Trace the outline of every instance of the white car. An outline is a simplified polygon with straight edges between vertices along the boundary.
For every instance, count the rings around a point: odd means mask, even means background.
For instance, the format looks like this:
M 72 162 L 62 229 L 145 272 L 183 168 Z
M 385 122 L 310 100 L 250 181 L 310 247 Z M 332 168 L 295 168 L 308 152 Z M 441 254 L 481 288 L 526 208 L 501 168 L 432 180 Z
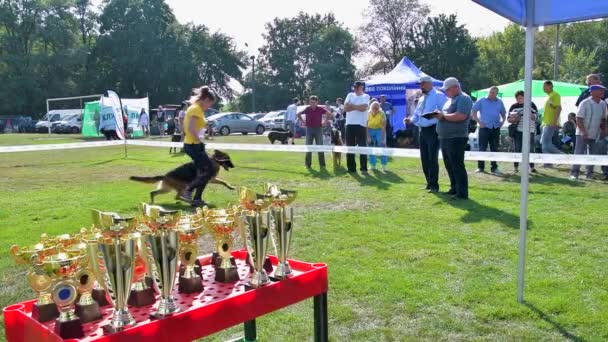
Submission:
M 79 115 L 83 114 L 83 109 L 68 109 L 66 110 L 52 110 L 47 113 L 41 120 L 36 123 L 35 128 L 36 132 L 43 133 L 48 132 L 49 124 L 50 122 L 52 128 L 53 124 L 64 119 L 65 117 L 78 114 Z
M 286 111 L 282 110 L 280 111 L 274 111 L 270 112 L 267 114 L 261 119 L 258 121 L 262 122 L 267 130 L 277 128 L 283 128 L 284 126 L 284 118 Z
M 52 133 L 69 133 L 76 134 L 81 132 L 82 126 L 82 115 L 77 114 L 71 115 L 66 117 L 60 121 L 54 122 L 52 124 Z

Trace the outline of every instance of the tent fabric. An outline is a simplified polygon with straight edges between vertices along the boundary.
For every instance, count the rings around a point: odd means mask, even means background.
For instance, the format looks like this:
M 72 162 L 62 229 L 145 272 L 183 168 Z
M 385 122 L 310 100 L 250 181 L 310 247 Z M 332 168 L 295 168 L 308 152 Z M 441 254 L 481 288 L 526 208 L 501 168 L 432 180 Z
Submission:
M 406 115 L 407 102 L 406 97 L 406 90 L 411 89 L 419 89 L 418 80 L 424 76 L 430 76 L 423 72 L 405 56 L 392 71 L 387 74 L 373 77 L 365 82 L 366 91 L 371 97 L 379 99 L 380 95 L 386 95 L 387 101 L 393 104 L 394 110 L 391 118 L 391 122 L 393 129 L 393 133 L 405 129 L 403 121 Z M 433 82 L 435 86 L 439 87 L 443 85 L 443 81 L 437 80 L 433 78 Z
M 570 96 L 574 96 L 578 97 L 587 87 L 587 86 L 569 83 L 553 81 L 554 90 L 563 97 Z M 524 83 L 523 79 L 518 81 L 498 86 L 499 90 L 499 97 L 505 98 L 506 97 L 514 97 L 516 92 L 520 90 L 524 90 Z M 543 89 L 544 80 L 532 80 L 532 97 L 542 97 L 546 96 Z M 477 90 L 472 92 L 471 95 L 477 98 L 485 97 L 489 93 L 490 87 L 485 89 Z
M 532 26 L 536 27 L 541 26 L 608 17 L 608 1 L 597 1 L 585 0 L 577 1 L 555 0 L 535 0 L 533 4 L 533 9 Z M 523 26 L 527 26 L 527 12 L 526 7 L 529 0 L 471 0 L 482 6 L 514 22 Z

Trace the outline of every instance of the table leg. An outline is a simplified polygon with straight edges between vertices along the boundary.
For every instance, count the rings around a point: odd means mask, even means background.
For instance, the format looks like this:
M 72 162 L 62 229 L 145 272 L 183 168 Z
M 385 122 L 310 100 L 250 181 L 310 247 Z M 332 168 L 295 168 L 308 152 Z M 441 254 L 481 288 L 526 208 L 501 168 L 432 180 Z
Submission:
M 254 318 L 253 320 L 247 321 L 244 324 L 244 328 L 245 332 L 244 341 L 247 342 L 253 342 L 257 341 L 256 322 Z
M 328 342 L 328 325 L 327 302 L 327 293 L 323 293 L 314 297 L 314 318 L 315 342 Z

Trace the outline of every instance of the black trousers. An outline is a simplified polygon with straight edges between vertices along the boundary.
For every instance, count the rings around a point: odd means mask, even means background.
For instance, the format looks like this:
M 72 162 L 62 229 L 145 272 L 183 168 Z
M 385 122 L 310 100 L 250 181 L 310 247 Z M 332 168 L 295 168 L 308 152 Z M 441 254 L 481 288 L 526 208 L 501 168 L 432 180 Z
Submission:
M 488 145 L 490 146 L 490 152 L 497 152 L 498 150 L 500 134 L 500 128 L 479 128 L 479 150 L 484 153 L 487 149 Z M 478 161 L 478 168 L 484 171 L 485 165 L 485 161 Z M 497 162 L 493 161 L 491 163 L 491 168 L 492 172 L 498 168 Z
M 390 120 L 387 120 L 386 123 L 386 146 L 391 148 L 394 147 L 394 140 L 393 129 Z
M 105 137 L 107 141 L 114 140 L 119 140 L 119 138 L 117 134 L 115 129 L 113 130 L 107 130 L 102 128 L 100 131 Z
M 205 151 L 205 145 L 201 143 L 202 144 L 184 144 L 184 150 L 187 155 L 191 157 L 198 171 L 197 177 L 185 188 L 189 191 L 196 189 L 194 200 L 200 201 L 202 198 L 202 194 L 212 175 L 212 163 L 209 157 Z
M 427 184 L 427 189 L 439 190 L 438 177 L 439 171 L 438 156 L 440 147 L 439 140 L 436 130 L 436 124 L 428 127 L 421 127 L 419 139 L 420 145 L 420 154 L 423 170 Z
M 367 147 L 367 127 L 359 125 L 346 125 L 346 146 L 354 146 Z M 356 172 L 356 168 L 355 155 L 351 153 L 347 153 L 347 167 L 349 172 Z M 360 158 L 360 169 L 363 173 L 367 171 L 367 155 L 361 153 Z
M 523 132 L 521 132 L 517 131 L 516 133 L 515 131 L 514 142 L 514 148 L 516 153 L 521 153 L 523 150 Z M 534 151 L 534 133 L 530 133 L 530 152 L 533 153 Z M 519 165 L 519 163 L 514 161 L 514 165 L 515 169 L 518 169 Z M 534 163 L 530 163 L 530 168 L 534 170 Z
M 468 140 L 468 138 L 452 138 L 448 139 L 440 139 L 440 144 L 446 170 L 449 176 L 451 186 L 450 191 L 461 198 L 468 198 L 468 177 L 464 161 L 465 151 Z

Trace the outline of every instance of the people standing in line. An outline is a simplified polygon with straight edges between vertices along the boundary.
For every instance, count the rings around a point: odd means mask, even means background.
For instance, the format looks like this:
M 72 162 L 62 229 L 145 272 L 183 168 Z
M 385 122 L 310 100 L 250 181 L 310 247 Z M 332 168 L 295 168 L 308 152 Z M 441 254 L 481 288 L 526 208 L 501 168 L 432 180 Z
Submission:
M 473 104 L 471 98 L 466 94 L 462 92 L 460 84 L 456 78 L 450 77 L 445 80 L 443 89 L 450 100 L 446 102 L 442 111 L 438 112 L 435 116 L 438 120 L 437 127 L 437 131 L 439 138 L 445 166 L 450 179 L 451 186 L 448 194 L 453 196 L 454 199 L 468 199 L 468 177 L 464 160 L 465 152 L 468 141 L 470 115 Z
M 195 165 L 197 170 L 197 175 L 196 179 L 192 181 L 180 195 L 180 199 L 190 203 L 194 206 L 199 206 L 205 204 L 201 197 L 205 187 L 211 178 L 212 163 L 205 150 L 205 146 L 201 139 L 200 133 L 203 128 L 207 126 L 207 122 L 204 116 L 204 112 L 213 106 L 217 97 L 213 91 L 206 86 L 194 90 L 194 94 L 190 100 L 191 105 L 186 112 L 184 123 L 185 134 L 184 143 L 184 151 L 191 158 Z M 192 195 L 193 189 L 197 190 L 193 200 Z
M 289 105 L 286 110 L 285 119 L 285 128 L 291 132 L 291 141 L 292 145 L 295 144 L 295 125 L 297 118 L 297 108 L 299 104 L 299 100 L 298 98 L 294 98 L 292 104 Z
M 147 112 L 146 112 L 144 108 L 142 108 L 140 112 L 139 118 L 138 121 L 138 125 L 142 130 L 145 138 L 149 136 L 149 116 Z
M 479 151 L 485 152 L 489 144 L 490 152 L 498 152 L 501 128 L 506 119 L 506 112 L 504 104 L 498 97 L 499 88 L 495 86 L 491 87 L 487 97 L 480 98 L 474 105 L 472 109 L 472 119 L 478 123 L 479 127 Z M 476 173 L 483 173 L 485 170 L 485 161 L 479 160 Z M 497 162 L 491 161 L 491 173 L 496 174 L 500 174 Z
M 596 74 L 591 74 L 587 76 L 586 80 L 586 84 L 590 87 L 594 85 L 601 85 L 601 80 L 600 75 Z M 581 102 L 591 96 L 590 92 L 590 88 L 588 88 L 582 92 L 579 96 L 575 105 L 579 107 Z M 608 91 L 605 91 L 602 97 L 603 100 L 606 100 L 608 97 Z
M 386 147 L 386 117 L 384 112 L 381 108 L 381 104 L 377 102 L 373 102 L 370 107 L 367 124 L 367 130 L 368 134 L 367 143 L 369 147 Z M 388 157 L 385 155 L 381 155 L 381 163 L 382 171 L 386 173 L 387 167 Z M 371 168 L 374 172 L 376 169 L 376 155 L 372 154 L 370 157 L 370 162 Z
M 157 123 L 157 127 L 159 131 L 159 135 L 164 136 L 165 134 L 165 114 L 164 109 L 161 105 L 160 107 L 159 105 L 156 117 Z
M 523 152 L 523 139 L 524 117 L 524 92 L 520 90 L 515 93 L 516 103 L 511 106 L 509 110 L 509 116 L 508 121 L 512 124 L 517 124 L 514 136 L 514 152 L 519 153 Z M 536 104 L 531 101 L 530 126 L 530 152 L 534 153 L 534 147 L 535 141 L 534 137 L 536 132 L 536 121 L 538 110 Z M 519 163 L 514 161 L 514 171 L 515 173 L 519 172 Z M 529 163 L 531 172 L 536 173 L 537 171 L 535 168 L 534 163 Z
M 344 110 L 343 99 L 341 98 L 337 98 L 336 101 L 337 112 L 336 113 L 336 125 L 339 131 L 340 131 L 341 138 L 344 142 L 346 136 L 345 123 L 346 118 L 346 114 Z
M 356 146 L 365 147 L 367 143 L 367 128 L 368 110 L 370 102 L 370 96 L 364 92 L 364 83 L 359 81 L 354 84 L 354 92 L 348 94 L 345 100 L 344 110 L 346 111 L 346 146 Z M 347 167 L 349 173 L 357 173 L 357 167 L 354 153 L 347 153 Z M 360 169 L 362 173 L 367 173 L 367 155 L 361 153 L 360 158 Z
M 549 96 L 545 104 L 542 122 L 543 125 L 541 138 L 542 152 L 546 154 L 560 154 L 563 152 L 553 144 L 553 137 L 557 131 L 560 122 L 559 120 L 562 109 L 561 102 L 561 96 L 553 88 L 553 83 L 550 81 L 545 81 L 543 87 L 544 92 Z M 552 167 L 552 164 L 545 164 L 545 167 Z
M 593 85 L 589 88 L 591 96 L 580 103 L 576 119 L 577 118 L 576 144 L 575 155 L 593 155 L 602 154 L 602 144 L 606 144 L 604 140 L 607 134 L 606 122 L 608 113 L 606 102 L 602 98 L 606 89 L 603 85 Z M 570 179 L 575 180 L 579 179 L 580 165 L 573 165 Z M 586 167 L 586 175 L 587 179 L 593 179 L 594 168 L 593 164 Z M 604 172 L 604 176 L 608 177 L 608 167 L 602 167 Z
M 380 95 L 380 104 L 381 108 L 385 115 L 386 119 L 386 147 L 394 147 L 393 136 L 392 120 L 394 113 L 394 108 L 392 104 L 386 100 L 386 95 Z
M 448 98 L 442 92 L 436 91 L 433 87 L 433 81 L 431 77 L 425 76 L 419 79 L 419 84 L 423 95 L 419 100 L 411 118 L 409 117 L 404 120 L 406 125 L 411 123 L 419 128 L 419 143 L 420 155 L 423 171 L 426 181 L 426 186 L 422 189 L 431 193 L 435 193 L 439 191 L 439 185 L 438 181 L 439 175 L 439 167 L 438 158 L 440 146 L 439 138 L 437 132 L 437 126 L 438 120 L 435 118 L 427 119 L 422 115 L 442 110 Z
M 325 108 L 318 106 L 319 98 L 313 95 L 309 99 L 309 105 L 302 111 L 297 114 L 297 118 L 301 125 L 305 124 L 306 130 L 306 145 L 323 145 L 323 118 L 324 114 L 328 118 L 333 118 L 333 114 Z M 312 165 L 312 152 L 306 152 L 305 163 L 306 168 L 310 169 Z M 325 160 L 323 151 L 318 153 L 319 164 L 321 169 L 325 169 L 326 167 Z M 301 118 L 304 113 L 305 119 Z

